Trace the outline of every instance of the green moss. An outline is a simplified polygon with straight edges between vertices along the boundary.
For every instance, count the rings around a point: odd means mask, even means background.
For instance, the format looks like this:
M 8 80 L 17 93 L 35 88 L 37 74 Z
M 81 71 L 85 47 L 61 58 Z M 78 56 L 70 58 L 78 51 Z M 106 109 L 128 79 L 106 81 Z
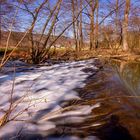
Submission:
M 1 49 L 0 47 L 0 52 L 5 52 L 5 48 L 3 46 Z M 13 50 L 11 49 L 13 48 L 8 48 L 7 50 L 8 52 Z

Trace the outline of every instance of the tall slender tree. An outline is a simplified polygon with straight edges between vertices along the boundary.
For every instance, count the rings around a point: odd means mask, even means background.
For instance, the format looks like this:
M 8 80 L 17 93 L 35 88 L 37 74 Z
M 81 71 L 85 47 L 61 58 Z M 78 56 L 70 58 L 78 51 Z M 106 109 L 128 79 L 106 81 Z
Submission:
M 80 14 L 80 21 L 79 34 L 80 38 L 79 43 L 79 51 L 82 49 L 83 45 L 83 26 L 82 21 L 83 23 L 83 18 L 82 11 Z M 82 10 L 83 0 L 80 0 L 80 11 Z
M 90 11 L 90 49 L 91 51 L 94 47 L 94 40 L 95 42 L 94 33 L 94 17 L 95 9 L 95 5 L 93 4 L 95 4 L 93 0 L 91 1 L 89 1 Z
M 123 49 L 124 51 L 128 51 L 129 48 L 128 43 L 128 22 L 129 18 L 130 6 L 130 0 L 126 0 L 125 6 L 124 17 L 122 30 L 123 38 Z
M 98 32 L 99 28 L 98 30 L 99 26 L 98 28 L 98 23 L 99 9 L 99 2 L 100 1 L 96 0 L 96 20 L 95 33 L 95 48 L 98 48 L 98 34 L 99 34 Z

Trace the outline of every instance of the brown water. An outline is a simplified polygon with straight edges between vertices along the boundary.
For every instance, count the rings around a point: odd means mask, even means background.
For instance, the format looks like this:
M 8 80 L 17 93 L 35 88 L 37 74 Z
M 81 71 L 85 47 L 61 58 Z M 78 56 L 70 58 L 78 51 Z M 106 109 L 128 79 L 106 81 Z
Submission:
M 100 102 L 100 107 L 92 110 L 92 114 L 85 116 L 85 121 L 81 123 L 77 123 L 71 124 L 73 123 L 58 124 L 57 128 L 53 131 L 55 134 L 56 138 L 62 138 L 66 136 L 77 136 L 81 139 L 91 136 L 96 136 L 102 140 L 131 140 L 133 139 L 140 140 L 140 96 L 139 98 L 140 92 L 140 63 L 130 62 L 132 63 L 126 62 L 107 62 L 109 63 L 99 70 L 101 71 L 93 71 L 93 75 L 88 78 L 86 82 L 86 86 L 81 89 L 76 89 L 79 93 L 79 94 L 82 99 L 81 101 L 71 101 L 69 105 L 93 105 Z M 52 121 L 61 121 L 67 118 L 59 118 Z M 69 116 L 66 117 L 69 119 Z M 95 138 L 90 138 L 93 139 Z
M 138 95 L 140 95 L 140 63 L 136 62 L 125 62 L 121 61 L 123 62 L 115 63 L 117 64 L 113 63 L 115 67 L 116 67 L 121 80 L 124 84 L 131 92 L 131 94 Z

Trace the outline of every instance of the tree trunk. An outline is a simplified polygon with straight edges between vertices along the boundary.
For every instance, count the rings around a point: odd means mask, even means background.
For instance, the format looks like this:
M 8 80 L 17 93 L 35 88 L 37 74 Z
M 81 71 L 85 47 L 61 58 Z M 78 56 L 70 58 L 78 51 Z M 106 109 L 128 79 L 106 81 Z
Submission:
M 82 22 L 83 22 L 82 11 L 80 14 L 80 24 L 79 33 L 80 37 L 79 46 L 79 50 L 80 52 L 83 46 L 83 34 L 82 27 L 83 29 Z M 80 12 L 82 10 L 83 0 L 80 0 Z
M 75 44 L 76 51 L 78 51 L 78 44 L 77 39 L 76 28 L 75 15 L 75 5 L 74 0 L 71 1 L 72 10 L 72 14 L 73 28 L 73 32 L 74 36 Z
M 129 47 L 128 46 L 128 39 L 127 41 L 128 37 L 128 20 L 130 8 L 130 0 L 126 0 L 125 11 L 124 16 L 123 27 L 122 31 L 123 37 L 123 49 L 124 51 L 128 51 Z
M 79 50 L 80 46 L 79 42 L 80 42 L 79 29 L 80 25 L 79 27 L 79 19 L 75 21 L 76 23 L 76 37 L 77 43 L 77 47 L 76 51 L 79 52 L 80 48 Z M 79 8 L 78 1 L 79 0 L 75 0 L 75 11 L 76 17 L 78 14 Z M 80 12 L 80 14 L 81 14 L 81 13 Z
M 99 6 L 99 2 L 100 1 L 96 0 L 96 22 L 95 35 L 95 48 L 98 48 L 98 18 Z
M 94 47 L 94 40 L 95 42 L 94 37 L 94 13 L 95 9 L 94 2 L 92 1 L 90 1 L 90 49 L 91 51 Z

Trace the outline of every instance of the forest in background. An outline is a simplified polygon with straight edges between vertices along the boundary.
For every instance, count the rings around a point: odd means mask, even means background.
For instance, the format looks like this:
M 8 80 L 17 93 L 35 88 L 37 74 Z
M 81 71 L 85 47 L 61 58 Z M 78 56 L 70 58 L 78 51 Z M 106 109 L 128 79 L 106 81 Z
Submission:
M 134 52 L 139 55 L 140 45 L 140 4 L 139 0 L 113 0 L 115 1 L 107 0 L 42 0 L 38 1 L 34 0 L 0 0 L 1 10 L 1 28 L 0 33 L 1 39 L 1 43 L 0 43 L 2 59 L 1 60 L 1 68 L 13 55 L 17 50 L 18 54 L 23 51 L 25 54 L 17 57 L 24 56 L 24 59 L 29 59 L 31 63 L 38 64 L 43 62 L 52 56 L 57 54 L 56 51 L 58 49 L 61 55 L 63 51 L 63 56 L 68 55 L 70 51 L 74 53 L 78 58 L 81 54 L 85 55 L 92 52 L 92 57 L 97 52 L 102 54 L 103 52 L 107 53 L 114 52 L 123 52 L 123 55 L 127 53 Z M 60 54 L 58 57 L 62 57 Z

